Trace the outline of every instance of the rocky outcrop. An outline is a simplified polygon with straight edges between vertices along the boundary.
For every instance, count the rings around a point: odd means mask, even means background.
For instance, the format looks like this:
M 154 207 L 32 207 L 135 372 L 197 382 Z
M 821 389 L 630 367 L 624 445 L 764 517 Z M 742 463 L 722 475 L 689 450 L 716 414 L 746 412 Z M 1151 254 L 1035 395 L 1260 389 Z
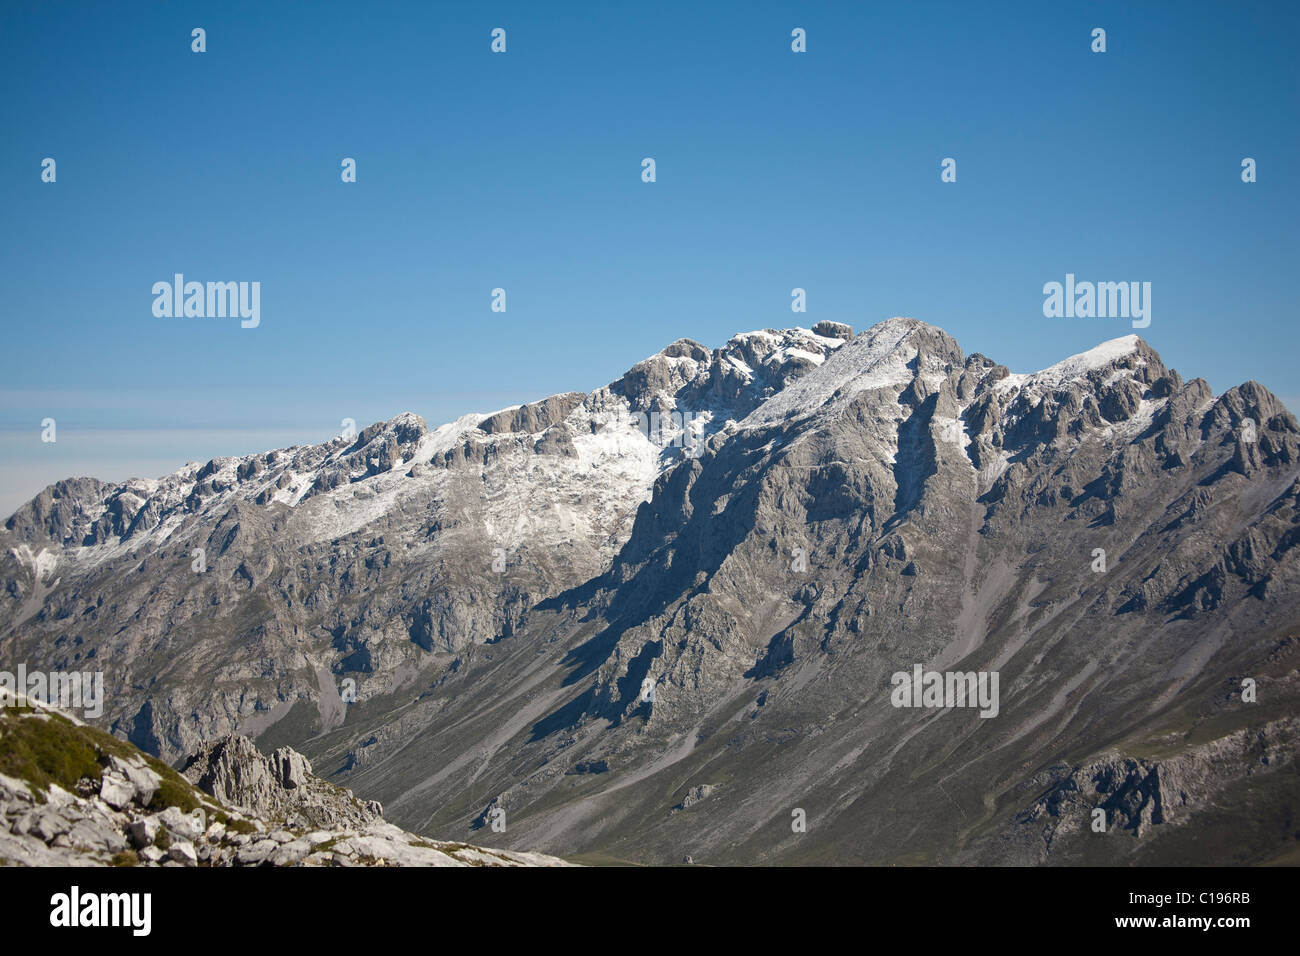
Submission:
M 283 747 L 264 757 L 248 737 L 230 736 L 204 747 L 188 761 L 182 771 L 187 780 L 225 805 L 236 807 L 251 816 L 267 819 L 282 819 L 297 827 L 328 828 L 366 825 L 382 818 L 382 808 L 376 801 L 360 801 L 349 791 L 315 777 L 308 759 L 290 748 Z
M 717 788 L 712 784 L 704 784 L 691 787 L 682 801 L 672 808 L 672 812 L 678 812 L 689 808 L 711 796 Z
M 522 432 L 530 434 L 544 432 L 552 426 L 562 422 L 586 397 L 583 393 L 573 392 L 551 397 L 547 399 L 510 409 L 486 417 L 476 425 L 480 431 L 489 434 Z
M 1300 719 L 1292 717 L 1267 723 L 1256 731 L 1238 731 L 1161 759 L 1146 759 L 1113 752 L 1083 766 L 1048 771 L 1055 778 L 1046 792 L 1015 817 L 1014 823 L 982 841 L 970 857 L 987 862 L 1037 864 L 1084 856 L 1087 841 L 1095 842 L 1109 834 L 1129 837 L 1111 857 L 1135 854 L 1145 838 L 1159 837 L 1153 829 L 1194 827 L 1202 814 L 1211 810 L 1227 788 L 1242 782 L 1287 774 L 1295 769 L 1295 739 L 1300 730 Z M 1008 847 L 1015 848 L 1015 859 L 1007 859 Z

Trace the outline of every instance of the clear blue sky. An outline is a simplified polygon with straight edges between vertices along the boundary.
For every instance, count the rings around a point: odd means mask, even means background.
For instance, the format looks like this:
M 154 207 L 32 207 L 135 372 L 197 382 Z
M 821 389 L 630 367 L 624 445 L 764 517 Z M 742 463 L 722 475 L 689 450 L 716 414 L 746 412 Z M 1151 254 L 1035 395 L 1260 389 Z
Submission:
M 362 425 L 410 409 L 436 424 L 461 414 L 602 384 L 681 335 L 715 347 L 736 331 L 838 320 L 860 329 L 894 314 L 922 318 L 1017 371 L 1033 370 L 1132 330 L 1125 319 L 1044 319 L 1042 285 L 1074 272 L 1081 280 L 1152 282 L 1152 325 L 1139 333 L 1186 376 L 1205 376 L 1217 392 L 1253 377 L 1298 406 L 1296 256 L 1300 4 L 1288 3 L 274 3 L 5 3 L 0 9 L 0 289 L 4 327 L 0 385 L 0 512 L 6 514 L 50 481 L 71 474 L 157 476 L 191 460 L 329 438 L 346 416 Z M 178 271 L 190 279 L 260 281 L 261 327 L 241 330 L 237 319 L 155 319 L 151 286 Z M 40 443 L 40 419 L 57 418 L 58 444 Z M 808 313 L 790 312 L 790 289 L 807 289 Z M 507 29 L 507 54 L 489 52 L 492 28 Z M 358 182 L 340 182 L 341 158 L 357 159 Z M 808 53 L 790 52 L 792 28 L 807 29 Z M 1241 183 L 1240 161 L 1256 158 L 1259 182 Z M 940 183 L 942 158 L 957 159 L 957 183 Z M 191 53 L 191 28 L 207 29 L 207 53 Z M 489 311 L 492 288 L 507 289 L 508 312 Z M 640 181 L 645 156 L 657 159 L 657 183 Z M 1107 53 L 1091 53 L 1091 32 L 1107 29 Z M 57 183 L 41 183 L 40 163 L 57 160 Z

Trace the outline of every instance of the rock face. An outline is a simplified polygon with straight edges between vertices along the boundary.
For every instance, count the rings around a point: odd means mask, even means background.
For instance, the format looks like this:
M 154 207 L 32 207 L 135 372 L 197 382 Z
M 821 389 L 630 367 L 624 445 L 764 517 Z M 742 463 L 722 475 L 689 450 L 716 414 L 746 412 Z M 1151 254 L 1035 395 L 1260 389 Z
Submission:
M 1296 788 L 1295 741 L 1300 729 L 1300 719 L 1288 717 L 1253 731 L 1238 731 L 1161 759 L 1137 758 L 1114 752 L 1079 768 L 1053 768 L 1044 775 L 1052 779 L 1047 791 L 1000 832 L 973 847 L 971 861 L 1014 862 L 1023 865 L 1051 862 L 1053 855 L 1092 859 L 1120 856 L 1139 863 L 1149 861 L 1151 846 L 1141 839 L 1152 835 L 1156 827 L 1176 830 L 1169 843 L 1189 843 L 1198 840 L 1199 813 L 1238 789 Z M 1240 863 L 1251 859 L 1254 826 L 1245 826 L 1238 845 L 1221 848 L 1218 863 Z M 1099 834 L 1111 834 L 1109 853 L 1098 853 Z
M 711 796 L 716 788 L 713 785 L 705 784 L 692 787 L 680 803 L 672 809 L 676 812 L 687 809 L 704 800 Z
M 182 772 L 186 779 L 224 804 L 239 808 L 251 816 L 290 820 L 298 827 L 327 828 L 366 825 L 382 818 L 382 808 L 376 801 L 359 801 L 352 793 L 315 777 L 306 758 L 288 747 L 280 748 L 264 758 L 250 739 L 240 736 L 229 736 L 204 747 L 189 760 Z
M 210 747 L 190 761 L 195 777 L 242 801 L 239 807 L 193 788 L 172 770 L 57 709 L 0 694 L 0 766 L 18 775 L 0 775 L 0 865 L 57 866 L 289 866 L 500 866 L 567 865 L 557 858 L 424 840 L 382 821 L 377 804 L 362 805 L 350 793 L 313 776 L 304 757 L 286 748 L 265 759 L 246 738 L 227 738 Z
M 1300 425 L 1266 389 L 1251 381 L 1215 397 L 1202 379 L 1186 381 L 1137 336 L 1123 336 L 1033 374 L 1015 374 L 926 323 L 894 318 L 857 335 L 839 324 L 740 335 L 714 351 L 682 338 L 608 385 L 430 429 L 410 414 L 320 446 L 191 466 L 157 482 L 61 482 L 10 518 L 0 540 L 0 649 L 52 671 L 112 660 L 105 726 L 172 761 L 237 731 L 269 750 L 290 745 L 412 831 L 462 838 L 506 818 L 505 845 L 650 862 L 1210 862 L 1229 843 L 1238 862 L 1277 860 L 1292 851 L 1297 735 L 1285 718 L 1300 706 L 1300 649 L 1292 629 L 1300 611 Z M 896 706 L 896 677 L 922 671 L 998 675 L 997 708 Z M 302 775 L 273 760 L 247 772 L 257 794 Z M 211 779 L 228 794 L 243 786 L 235 757 Z M 207 571 L 191 571 L 193 549 L 205 548 Z M 1110 821 L 1104 833 L 1090 828 L 1096 808 Z

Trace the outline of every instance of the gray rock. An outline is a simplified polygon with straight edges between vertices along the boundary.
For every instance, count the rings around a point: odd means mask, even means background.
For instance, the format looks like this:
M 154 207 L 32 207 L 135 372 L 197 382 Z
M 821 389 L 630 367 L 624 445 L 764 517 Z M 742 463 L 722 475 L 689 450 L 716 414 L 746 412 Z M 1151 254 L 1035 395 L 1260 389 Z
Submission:
M 349 792 L 313 775 L 309 760 L 289 748 L 280 748 L 268 757 L 263 756 L 247 737 L 227 737 L 201 749 L 185 766 L 183 774 L 197 786 L 224 803 L 242 808 L 255 817 L 291 819 L 300 827 L 328 827 L 359 826 L 379 818 L 382 810 L 377 803 L 359 801 Z M 281 830 L 280 842 L 288 842 L 293 836 Z
M 187 815 L 174 806 L 166 808 L 155 816 L 157 822 L 169 832 L 173 838 L 191 842 L 198 840 L 202 835 L 205 829 L 195 815 Z
M 194 845 L 188 841 L 178 841 L 169 847 L 168 854 L 170 859 L 185 866 L 197 866 L 198 858 Z
M 689 789 L 686 795 L 680 803 L 673 807 L 673 812 L 684 810 L 706 799 L 714 793 L 716 787 L 711 784 L 704 784 L 695 786 Z
M 78 848 L 113 853 L 126 849 L 129 841 L 118 829 L 105 821 L 82 817 L 73 821 L 66 835 L 70 845 Z
M 824 336 L 849 340 L 853 338 L 853 328 L 847 324 L 826 320 L 817 322 L 811 329 L 816 334 Z
M 161 776 L 142 762 L 134 763 L 110 754 L 109 765 L 130 783 L 134 791 L 133 798 L 140 806 L 147 808 L 161 784 Z
M 167 853 L 161 849 L 155 846 L 147 846 L 139 851 L 139 857 L 146 862 L 152 864 L 158 864 L 162 861 L 167 858 Z
M 128 833 L 131 844 L 139 850 L 153 845 L 160 830 L 160 825 L 157 817 L 144 817 L 133 821 L 129 824 Z
M 305 757 L 288 747 L 277 749 L 270 757 L 270 764 L 274 777 L 283 788 L 290 790 L 300 787 L 305 787 L 312 767 Z
M 311 852 L 312 845 L 307 839 L 299 839 L 279 845 L 269 856 L 269 862 L 275 866 L 285 866 L 295 864 L 302 860 Z
M 97 794 L 86 779 L 77 787 L 81 797 L 47 781 L 38 787 L 0 775 L 0 806 L 6 825 L 0 832 L 0 865 L 51 866 L 108 865 L 116 855 L 134 846 L 136 860 L 147 866 L 192 867 L 199 865 L 301 865 L 314 848 L 363 838 L 370 850 L 386 853 L 388 865 L 447 865 L 447 855 L 430 849 L 424 841 L 378 819 L 371 819 L 351 793 L 313 776 L 305 759 L 285 749 L 274 762 L 263 761 L 254 748 L 253 769 L 267 775 L 271 766 L 280 771 L 270 792 L 287 794 L 305 807 L 304 817 L 337 808 L 338 815 L 366 821 L 365 830 L 321 828 L 302 838 L 260 819 L 238 816 L 266 835 L 249 840 L 241 834 L 230 835 L 238 849 L 213 844 L 227 838 L 227 827 L 218 821 L 205 828 L 205 819 L 221 808 L 200 798 L 197 789 L 185 796 L 201 805 L 190 815 L 173 806 L 147 816 L 135 799 L 125 799 L 126 794 L 156 793 L 159 775 L 130 774 L 146 767 L 142 756 L 129 756 L 107 763 Z M 0 689 L 0 743 L 10 734 L 10 721 L 29 720 L 36 724 L 50 724 L 56 717 L 72 728 L 82 726 L 77 719 L 40 703 L 34 710 L 13 715 L 5 689 Z M 226 762 L 238 780 L 244 764 Z M 323 849 L 313 863 L 333 858 Z M 121 809 L 101 798 L 105 789 Z M 279 786 L 280 778 L 293 782 L 292 790 Z M 550 859 L 541 858 L 523 865 L 550 864 Z M 458 853 L 476 853 L 475 849 L 458 845 Z M 481 863 L 499 865 L 489 853 Z M 44 802 L 32 803 L 38 794 Z M 97 740 L 86 736 L 87 745 Z
M 47 843 L 52 842 L 58 836 L 67 832 L 70 828 L 69 822 L 61 815 L 48 808 L 38 808 L 22 815 L 13 827 L 15 832 L 22 832 L 36 837 Z
M 135 795 L 135 789 L 125 777 L 106 771 L 102 775 L 100 790 L 100 797 L 108 804 L 117 809 L 122 809 L 130 804 Z
M 248 866 L 259 865 L 268 860 L 271 854 L 277 850 L 280 845 L 269 839 L 263 839 L 240 848 L 236 854 L 235 859 L 238 864 Z

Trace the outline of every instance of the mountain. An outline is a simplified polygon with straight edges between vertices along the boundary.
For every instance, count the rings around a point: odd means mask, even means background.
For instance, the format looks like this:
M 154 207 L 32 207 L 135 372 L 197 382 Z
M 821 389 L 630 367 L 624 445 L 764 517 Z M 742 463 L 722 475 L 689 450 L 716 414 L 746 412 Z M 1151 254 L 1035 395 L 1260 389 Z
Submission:
M 731 863 L 1255 863 L 1296 854 L 1297 554 L 1300 514 L 1300 427 L 1278 400 L 1254 381 L 1215 397 L 1203 379 L 1185 381 L 1136 335 L 1116 339 L 1034 374 L 1015 374 L 924 322 L 892 318 L 858 335 L 839 323 L 741 334 L 714 351 L 682 339 L 591 394 L 570 393 L 433 429 L 409 413 L 330 443 L 191 465 L 159 481 L 60 481 L 14 514 L 0 534 L 0 649 L 5 660 L 57 670 L 105 668 L 105 728 L 172 763 L 232 732 L 295 748 L 411 831 L 462 840 L 504 811 L 503 845 L 599 860 Z M 923 672 L 998 675 L 996 708 L 898 707 L 897 679 Z

